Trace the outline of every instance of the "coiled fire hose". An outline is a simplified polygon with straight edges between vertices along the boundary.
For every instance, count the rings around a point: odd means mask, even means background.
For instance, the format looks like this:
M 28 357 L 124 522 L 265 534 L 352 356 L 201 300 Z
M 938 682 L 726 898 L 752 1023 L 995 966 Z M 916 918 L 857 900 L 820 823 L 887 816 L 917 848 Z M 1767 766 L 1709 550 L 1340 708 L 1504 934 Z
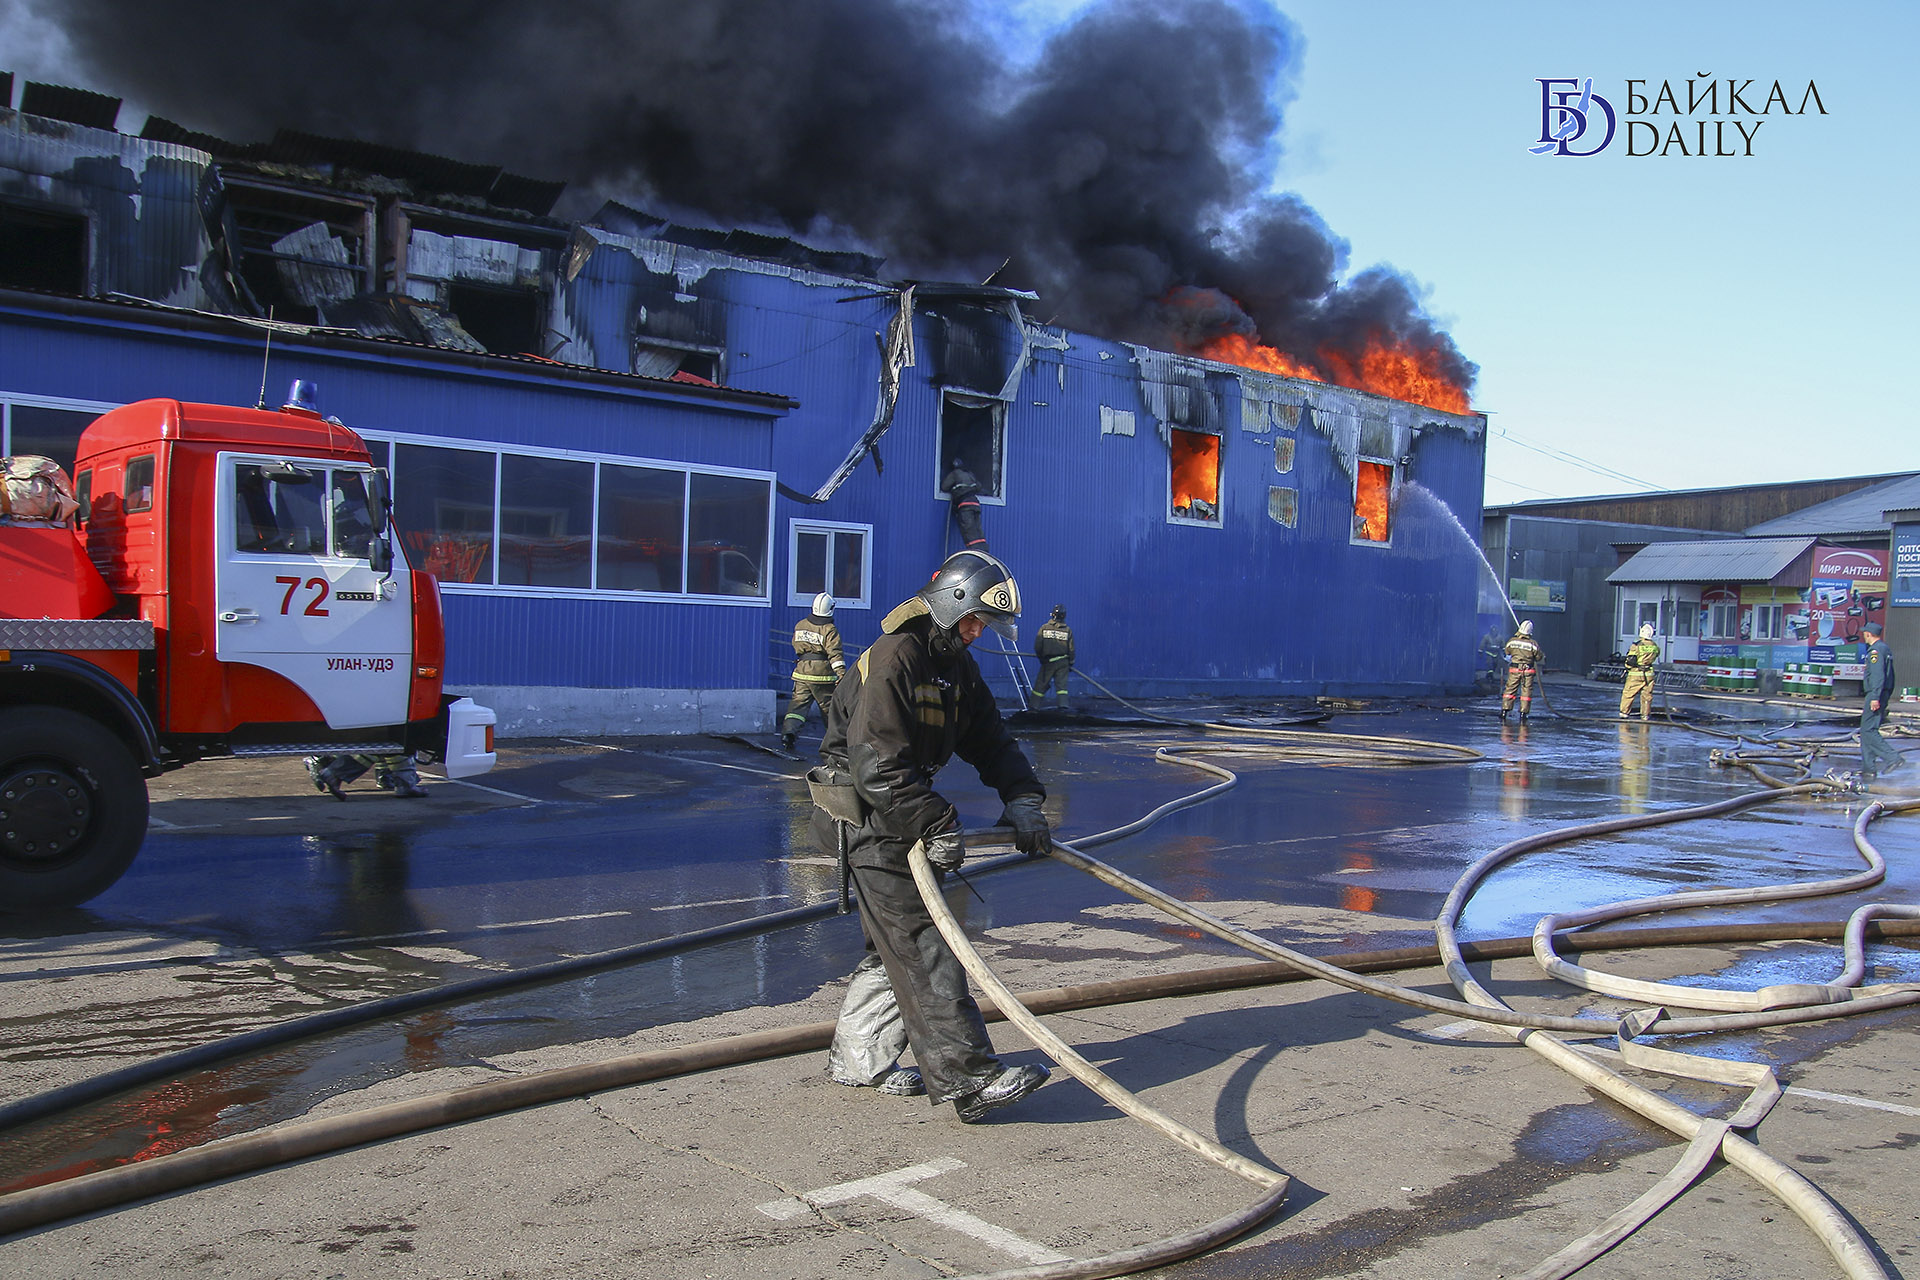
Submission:
M 304 1122 L 0 1198 L 0 1232 L 10 1231 L 359 1143 L 590 1091 L 756 1058 L 780 1055 L 825 1046 L 832 1024 L 816 1024 L 618 1059 L 477 1086 L 342 1117 Z M 1475 866 L 1489 870 L 1496 860 L 1584 836 L 1719 813 L 1780 797 L 1763 793 L 1688 810 L 1570 828 L 1515 842 Z M 1620 1031 L 1619 1025 L 1596 1019 L 1545 1019 L 1446 1000 L 1435 1007 L 1423 993 L 1387 989 L 1419 998 L 1415 1003 L 1449 1013 L 1466 1008 L 1470 1017 L 1515 1027 L 1555 1025 L 1585 1033 Z M 1206 1248 L 1208 1238 L 1229 1238 L 1269 1216 L 1285 1186 L 1276 1181 L 1252 1208 L 1169 1244 L 1181 1251 L 1151 1255 L 1171 1259 Z M 1669 1019 L 1657 1024 L 1660 1032 L 1725 1029 L 1731 1026 L 1759 1026 L 1835 1015 L 1832 1004 L 1711 1019 Z M 1233 784 L 1230 772 L 1182 757 L 1207 748 L 1163 749 L 1158 758 L 1205 768 L 1224 777 L 1221 783 L 1163 806 L 1134 823 L 1078 842 L 1086 847 L 1139 830 L 1166 813 L 1201 802 Z M 1262 941 L 1259 954 L 1284 954 L 1286 964 L 1323 977 L 1322 965 L 1349 979 L 1359 979 L 1352 969 L 1300 956 Z M 1156 1264 L 1139 1249 L 1102 1260 L 1085 1260 L 1078 1270 L 1047 1274 L 1086 1276 L 1123 1274 L 1120 1270 L 1086 1269 L 1096 1264 L 1127 1260 L 1127 1270 Z M 1034 1002 L 1041 1008 L 1070 1008 L 1142 996 L 1115 992 L 1095 1001 L 1078 988 Z M 1704 942 L 1701 929 L 1630 931 L 1617 945 L 1650 945 L 1678 932 Z M 1849 1013 L 1913 1001 L 1920 993 L 1889 992 L 1890 999 L 1854 999 L 1847 1004 Z M 1155 994 L 1218 988 L 1190 981 L 1199 974 L 1144 981 L 1164 988 Z M 1780 937 L 1833 932 L 1832 927 L 1770 926 L 1743 935 Z M 1859 915 L 1846 926 L 1850 972 L 1862 963 L 1854 958 L 1867 924 Z M 1463 948 L 1451 941 L 1453 957 L 1490 958 L 1498 950 L 1487 946 Z M 1878 806 L 1858 824 L 1856 842 L 1863 842 L 1865 825 L 1880 814 L 1914 806 Z M 1218 986 L 1275 980 L 1271 972 L 1243 977 L 1223 976 Z M 1252 936 L 1205 917 L 1242 945 Z M 1410 965 L 1427 962 L 1430 955 L 1411 954 L 1394 960 Z M 1601 939 L 1576 937 L 1575 948 L 1588 949 Z M 1102 986 L 1140 988 L 1141 979 Z M 1637 1036 L 1648 1028 L 1630 1023 L 1626 1029 Z M 1370 989 L 1365 980 L 1344 982 L 1361 990 Z M 1238 970 L 1271 970 L 1272 966 L 1236 966 Z M 991 860 L 994 865 L 1020 861 L 1012 857 Z M 1858 1270 L 1849 1274 L 1878 1275 L 1878 1270 Z M 1805 794 L 1810 788 L 1796 787 L 1791 794 Z M 1363 958 L 1343 958 L 1353 965 Z

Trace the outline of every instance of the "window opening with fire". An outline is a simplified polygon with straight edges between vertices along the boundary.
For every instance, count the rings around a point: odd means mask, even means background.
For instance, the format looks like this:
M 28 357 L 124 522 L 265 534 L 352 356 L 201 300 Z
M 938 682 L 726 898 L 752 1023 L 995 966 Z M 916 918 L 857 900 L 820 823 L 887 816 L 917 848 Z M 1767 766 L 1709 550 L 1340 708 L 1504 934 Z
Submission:
M 1169 427 L 1169 521 L 1217 526 L 1221 525 L 1220 470 L 1221 439 L 1217 435 Z
M 1352 543 L 1390 544 L 1394 467 L 1390 462 L 1360 459 L 1356 468 Z
M 1004 503 L 1005 403 L 989 398 L 965 395 L 949 391 L 942 396 L 939 449 L 934 477 L 936 494 L 943 501 L 949 497 L 943 481 L 956 462 L 974 476 L 980 487 L 977 497 L 984 503 Z

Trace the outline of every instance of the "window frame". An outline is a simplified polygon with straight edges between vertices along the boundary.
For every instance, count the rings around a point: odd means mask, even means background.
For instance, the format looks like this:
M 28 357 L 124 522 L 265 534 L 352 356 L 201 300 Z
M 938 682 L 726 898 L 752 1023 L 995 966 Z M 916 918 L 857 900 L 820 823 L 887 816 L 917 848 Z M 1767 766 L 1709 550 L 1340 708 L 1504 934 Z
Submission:
M 993 401 L 992 405 L 984 411 L 993 413 L 994 455 L 999 493 L 995 495 L 982 490 L 976 497 L 981 506 L 1003 506 L 1007 505 L 1010 486 L 1009 469 L 1007 465 L 1009 402 L 977 392 L 942 386 L 936 408 L 936 451 L 932 481 L 932 496 L 941 503 L 948 503 L 952 500 L 941 484 L 950 467 L 951 457 L 945 440 L 946 408 L 952 395 Z
M 82 413 L 91 413 L 96 417 L 123 406 L 123 402 L 105 402 L 15 393 L 0 391 L 0 456 L 13 456 L 13 410 L 16 406 Z M 78 470 L 77 437 L 76 440 L 76 458 L 74 470 Z
M 1396 495 L 1399 487 L 1400 467 L 1396 459 L 1356 454 L 1349 503 L 1349 546 L 1391 549 L 1398 524 Z M 1363 463 L 1386 468 L 1388 473 L 1387 490 L 1388 494 L 1387 505 L 1388 526 L 1386 539 L 1361 538 L 1354 529 L 1353 518 L 1358 508 L 1360 479 Z
M 802 593 L 797 582 L 798 550 L 799 538 L 804 533 L 819 533 L 827 536 L 829 550 L 824 581 L 830 584 L 833 580 L 833 535 L 841 533 L 858 533 L 863 539 L 861 593 L 858 598 L 834 596 L 835 608 L 872 609 L 873 532 L 875 527 L 869 523 L 827 521 L 802 518 L 790 518 L 788 530 L 788 584 L 787 603 L 789 607 L 811 608 L 815 593 Z
M 492 441 L 471 440 L 369 427 L 355 427 L 379 465 L 378 449 L 387 448 L 390 492 L 397 496 L 405 482 L 395 446 L 406 445 L 459 449 L 494 456 L 493 536 L 495 581 L 487 583 L 440 582 L 442 593 L 464 595 L 768 607 L 773 604 L 773 558 L 776 552 L 774 516 L 778 477 L 775 472 L 633 455 L 549 448 Z M 649 468 L 681 473 L 687 493 L 694 474 L 750 479 L 766 482 L 765 530 L 767 563 L 761 566 L 762 592 L 756 596 L 632 590 L 598 586 L 601 483 L 603 465 Z M 551 587 L 498 583 L 500 499 L 504 478 L 504 457 L 510 455 L 592 463 L 591 536 L 594 551 L 588 587 Z M 692 515 L 690 495 L 682 504 L 682 586 L 690 580 L 687 538 Z
M 1166 523 L 1185 527 L 1225 529 L 1225 437 L 1224 432 L 1167 424 L 1169 442 L 1164 483 L 1164 516 Z M 1176 514 L 1173 502 L 1173 452 L 1171 441 L 1174 433 L 1210 437 L 1216 441 L 1215 518 L 1210 520 Z

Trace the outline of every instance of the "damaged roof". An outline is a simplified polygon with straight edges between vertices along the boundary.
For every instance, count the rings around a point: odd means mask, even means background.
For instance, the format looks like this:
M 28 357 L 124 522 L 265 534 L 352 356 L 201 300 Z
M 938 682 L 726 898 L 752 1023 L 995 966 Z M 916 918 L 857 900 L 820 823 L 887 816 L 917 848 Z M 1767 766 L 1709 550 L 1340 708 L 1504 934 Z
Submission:
M 141 137 L 204 149 L 223 162 L 291 166 L 320 170 L 342 170 L 403 181 L 422 194 L 463 197 L 542 218 L 548 216 L 566 185 L 508 172 L 499 166 L 469 163 L 427 153 L 351 139 L 334 138 L 282 128 L 268 142 L 241 144 L 190 129 L 162 117 L 149 116 L 141 132 Z

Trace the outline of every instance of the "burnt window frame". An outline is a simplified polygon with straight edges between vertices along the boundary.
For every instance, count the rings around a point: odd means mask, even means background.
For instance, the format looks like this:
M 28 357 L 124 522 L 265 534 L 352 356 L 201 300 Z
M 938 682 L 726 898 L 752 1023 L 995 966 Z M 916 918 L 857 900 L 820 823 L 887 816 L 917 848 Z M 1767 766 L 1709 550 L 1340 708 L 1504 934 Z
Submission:
M 1007 438 L 1009 405 L 1007 401 L 963 389 L 942 386 L 937 408 L 936 435 L 937 451 L 932 486 L 934 499 L 942 503 L 950 502 L 950 495 L 942 485 L 953 461 L 946 439 L 946 408 L 954 396 L 990 402 L 979 408 L 962 404 L 955 406 L 961 409 L 992 414 L 991 430 L 994 472 L 992 486 L 976 472 L 976 478 L 983 483 L 977 498 L 982 506 L 1005 506 L 1008 500 Z
M 1225 449 L 1226 437 L 1222 431 L 1187 426 L 1165 425 L 1169 434 L 1164 485 L 1165 502 L 1164 515 L 1166 523 L 1188 527 L 1223 529 L 1225 525 Z M 1172 443 L 1173 433 L 1215 438 L 1217 465 L 1216 469 L 1215 518 L 1207 519 L 1179 514 L 1175 511 L 1173 478 L 1174 458 Z
M 525 293 L 536 306 L 536 341 L 530 354 L 548 359 L 557 348 L 554 309 L 561 294 L 553 273 L 568 249 L 569 233 L 550 227 L 402 200 L 389 205 L 381 231 L 382 250 L 389 265 L 391 292 L 441 309 L 457 320 L 450 293 L 452 287 Z M 441 237 L 489 241 L 544 255 L 537 285 L 510 284 L 467 276 L 438 276 L 418 270 L 411 250 L 414 231 L 425 231 Z
M 17 212 L 25 220 L 76 223 L 80 239 L 80 260 L 78 264 L 79 287 L 70 291 L 48 288 L 47 292 L 69 292 L 75 296 L 90 296 L 94 291 L 94 274 L 96 218 L 91 209 L 76 209 L 48 201 L 8 197 L 0 200 L 0 210 Z M 3 287 L 37 289 L 47 287 L 22 281 L 14 282 L 8 281 Z
M 1398 461 L 1394 459 L 1363 455 L 1355 457 L 1348 507 L 1349 520 L 1348 529 L 1350 546 L 1391 549 L 1395 532 L 1398 526 L 1396 495 L 1399 487 L 1400 469 Z M 1360 480 L 1363 464 L 1370 464 L 1386 468 L 1388 475 L 1388 529 L 1386 539 L 1363 538 L 1358 534 L 1354 521 L 1358 511 Z
M 233 269 L 251 300 L 264 315 L 271 306 L 276 319 L 319 323 L 320 309 L 294 299 L 278 272 L 282 263 L 303 264 L 322 271 L 345 271 L 356 277 L 355 295 L 375 292 L 380 241 L 377 201 L 372 197 L 289 184 L 251 174 L 228 171 L 221 175 L 223 214 L 234 260 Z M 320 222 L 345 243 L 350 258 L 347 265 L 278 252 L 271 246 L 291 233 Z M 261 296 L 260 273 L 271 276 L 272 296 Z M 277 233 L 268 223 L 277 219 L 292 224 Z

